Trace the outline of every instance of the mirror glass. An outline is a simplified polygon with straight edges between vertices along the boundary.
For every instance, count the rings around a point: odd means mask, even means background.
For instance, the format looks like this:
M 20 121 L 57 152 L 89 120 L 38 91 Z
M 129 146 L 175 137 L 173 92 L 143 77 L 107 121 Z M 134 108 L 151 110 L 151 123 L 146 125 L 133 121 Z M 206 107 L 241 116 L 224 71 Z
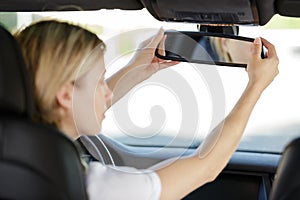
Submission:
M 159 46 L 156 50 L 156 56 L 162 59 L 179 61 L 195 63 L 199 63 L 220 65 L 242 67 L 246 67 L 248 62 L 251 51 L 251 44 L 254 40 L 253 38 L 249 38 L 232 35 L 219 34 L 202 32 L 167 31 L 165 32 L 166 38 Z M 266 54 L 264 48 L 262 50 L 262 57 L 265 57 Z

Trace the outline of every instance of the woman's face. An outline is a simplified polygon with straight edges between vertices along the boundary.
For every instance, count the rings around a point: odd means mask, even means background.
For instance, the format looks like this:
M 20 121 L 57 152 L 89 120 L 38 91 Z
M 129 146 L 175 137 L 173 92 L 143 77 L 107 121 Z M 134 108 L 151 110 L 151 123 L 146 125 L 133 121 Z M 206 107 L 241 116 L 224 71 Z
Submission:
M 238 40 L 230 39 L 223 38 L 222 44 L 223 46 L 224 51 L 229 54 L 230 57 L 232 62 L 237 63 L 245 64 L 248 63 L 251 53 L 251 45 L 252 43 L 250 42 Z
M 79 135 L 94 135 L 100 133 L 101 127 L 102 122 L 105 117 L 106 103 L 111 100 L 112 94 L 105 81 L 104 77 L 105 73 L 105 69 L 102 51 L 100 57 L 99 54 L 90 56 L 89 57 L 84 64 L 91 66 L 90 70 L 80 77 L 75 81 L 75 85 L 73 93 L 73 105 L 72 107 L 73 119 L 76 130 Z

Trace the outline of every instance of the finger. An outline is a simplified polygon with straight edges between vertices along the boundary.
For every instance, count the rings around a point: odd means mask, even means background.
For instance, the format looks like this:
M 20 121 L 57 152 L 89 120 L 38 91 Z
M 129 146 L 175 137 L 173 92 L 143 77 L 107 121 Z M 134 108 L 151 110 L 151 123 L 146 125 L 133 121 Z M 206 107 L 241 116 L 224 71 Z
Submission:
M 262 42 L 260 38 L 255 38 L 255 39 L 251 48 L 252 53 L 255 57 L 260 58 L 261 54 L 262 46 Z
M 149 44 L 149 48 L 151 48 L 156 49 L 156 48 L 159 44 L 161 40 L 162 40 L 164 36 L 164 32 L 163 28 L 160 28 L 157 34 L 154 36 Z
M 163 56 L 165 56 L 165 45 L 166 35 L 164 35 L 163 38 L 159 44 L 158 51 L 159 54 Z
M 276 50 L 274 45 L 265 39 L 263 38 L 261 38 L 263 44 L 268 50 L 268 58 L 277 57 L 277 55 Z

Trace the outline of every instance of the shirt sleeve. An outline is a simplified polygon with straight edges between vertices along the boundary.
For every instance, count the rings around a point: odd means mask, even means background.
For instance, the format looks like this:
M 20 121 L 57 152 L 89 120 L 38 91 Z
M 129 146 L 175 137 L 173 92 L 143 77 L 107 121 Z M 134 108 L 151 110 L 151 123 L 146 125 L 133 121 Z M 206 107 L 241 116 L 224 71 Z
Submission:
M 94 200 L 98 199 L 105 200 L 114 200 L 125 199 L 138 200 L 142 199 L 149 200 L 157 200 L 160 198 L 161 188 L 161 183 L 158 175 L 154 171 L 148 170 L 138 170 L 134 168 L 128 167 L 117 167 L 105 166 L 98 162 L 90 162 L 87 172 L 87 191 L 90 200 Z

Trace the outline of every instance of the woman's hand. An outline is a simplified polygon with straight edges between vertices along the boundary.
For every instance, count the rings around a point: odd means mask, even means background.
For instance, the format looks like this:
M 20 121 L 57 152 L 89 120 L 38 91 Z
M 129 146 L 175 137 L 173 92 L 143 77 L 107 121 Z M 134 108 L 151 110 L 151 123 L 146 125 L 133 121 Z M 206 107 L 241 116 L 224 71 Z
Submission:
M 272 82 L 279 72 L 278 67 L 279 62 L 274 45 L 273 45 L 265 39 L 261 38 L 256 38 L 254 42 L 251 51 L 252 49 L 252 56 L 250 59 L 246 70 L 247 70 L 249 78 L 249 82 L 248 86 L 252 86 L 257 89 L 261 92 Z M 262 44 L 268 49 L 267 58 L 262 59 L 261 56 Z
M 107 103 L 108 108 L 109 107 L 116 102 L 125 95 L 128 91 L 141 82 L 147 79 L 152 75 L 158 71 L 165 68 L 172 66 L 180 62 L 175 61 L 163 60 L 155 56 L 155 51 L 158 46 L 159 50 L 159 53 L 164 55 L 164 44 L 165 38 L 163 29 L 160 29 L 157 34 L 141 43 L 133 57 L 126 67 L 125 67 L 112 76 L 107 80 L 108 87 L 113 91 L 114 97 L 111 102 Z
M 164 49 L 164 42 L 166 38 L 164 34 L 164 30 L 161 28 L 158 32 L 157 34 L 142 42 L 139 46 L 136 52 L 133 57 L 129 63 L 130 68 L 139 68 L 143 70 L 145 70 L 144 77 L 145 75 L 144 80 L 148 78 L 153 74 L 162 69 L 175 65 L 179 63 L 178 61 L 174 61 L 159 59 L 159 58 L 155 56 L 155 51 L 157 47 L 160 54 L 163 55 L 165 54 Z

